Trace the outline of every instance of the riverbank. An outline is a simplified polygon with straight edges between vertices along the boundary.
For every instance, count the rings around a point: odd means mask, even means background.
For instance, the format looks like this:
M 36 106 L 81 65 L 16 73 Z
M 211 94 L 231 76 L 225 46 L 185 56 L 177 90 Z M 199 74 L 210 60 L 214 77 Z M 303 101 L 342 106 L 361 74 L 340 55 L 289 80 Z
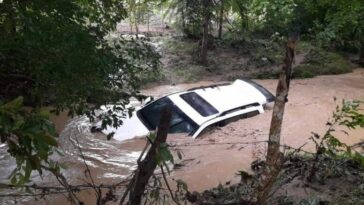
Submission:
M 253 38 L 245 37 L 237 38 L 221 39 L 210 37 L 207 57 L 208 61 L 206 65 L 199 64 L 200 39 L 191 39 L 180 36 L 156 36 L 150 37 L 151 42 L 161 55 L 161 64 L 158 75 L 146 76 L 145 81 L 145 88 L 166 84 L 172 84 L 191 83 L 203 81 L 230 81 L 237 78 L 270 79 L 277 79 L 280 71 L 284 56 L 285 51 L 284 42 L 266 38 Z M 295 59 L 293 65 L 293 70 L 292 77 L 297 79 L 304 78 L 310 78 L 321 75 L 342 74 L 351 72 L 357 66 L 354 62 L 357 56 L 345 52 L 345 54 L 320 48 L 307 41 L 299 41 L 296 46 Z

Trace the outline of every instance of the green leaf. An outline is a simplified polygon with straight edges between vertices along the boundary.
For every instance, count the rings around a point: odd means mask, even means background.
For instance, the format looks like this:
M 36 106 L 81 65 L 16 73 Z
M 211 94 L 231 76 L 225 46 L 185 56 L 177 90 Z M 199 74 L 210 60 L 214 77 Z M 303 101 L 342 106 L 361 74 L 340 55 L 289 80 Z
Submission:
M 177 183 L 177 187 L 181 187 L 184 191 L 188 191 L 188 187 L 187 183 L 180 179 L 177 179 L 176 181 Z
M 12 183 L 10 184 L 16 185 L 18 181 L 17 180 L 16 175 L 13 175 L 11 178 L 10 182 Z
M 24 177 L 26 181 L 28 178 L 29 180 L 32 171 L 32 167 L 31 162 L 30 160 L 26 160 L 25 173 Z
M 40 118 L 48 119 L 50 115 L 50 111 L 46 109 L 41 109 L 38 113 L 37 111 L 37 116 L 42 117 Z
M 65 170 L 69 168 L 68 167 L 66 164 L 62 163 L 61 164 L 60 162 L 59 167 Z
M 173 155 L 171 153 L 168 147 L 168 144 L 164 143 L 162 143 L 158 149 L 158 153 L 159 153 L 160 160 L 158 164 L 161 165 L 163 163 L 170 161 L 173 163 L 174 163 Z
M 39 171 L 41 175 L 41 163 L 39 159 L 36 155 L 32 155 L 29 159 L 31 166 L 32 170 L 38 170 L 38 173 Z
M 45 134 L 44 135 L 40 135 L 40 136 L 44 141 L 45 142 L 49 145 L 56 147 L 58 146 L 58 144 L 55 138 L 49 135 Z
M 149 142 L 154 142 L 156 138 L 157 137 L 155 132 L 150 132 L 148 136 L 146 137 L 151 141 Z
M 13 109 L 15 110 L 21 108 L 23 104 L 23 98 L 24 97 L 20 96 L 18 97 L 12 101 L 4 105 L 3 107 L 8 110 L 13 110 Z
M 115 133 L 116 132 L 112 132 L 110 133 L 106 136 L 107 138 L 107 140 L 111 140 L 112 137 L 113 139 L 113 137 Z

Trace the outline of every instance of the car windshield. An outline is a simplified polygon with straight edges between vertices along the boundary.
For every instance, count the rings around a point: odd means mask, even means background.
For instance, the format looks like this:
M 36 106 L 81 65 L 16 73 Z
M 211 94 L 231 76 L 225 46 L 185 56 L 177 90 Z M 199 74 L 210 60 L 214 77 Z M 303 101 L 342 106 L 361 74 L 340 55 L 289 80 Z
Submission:
M 218 113 L 218 110 L 215 108 L 199 95 L 197 93 L 193 92 L 188 92 L 190 93 L 186 93 L 179 96 L 185 101 L 201 115 L 205 117 Z
M 137 112 L 139 118 L 145 125 L 149 130 L 155 130 L 160 120 L 163 110 L 165 106 L 171 106 L 172 110 L 172 115 L 170 124 L 169 133 L 190 133 L 197 129 L 198 125 L 193 121 L 184 113 L 168 98 L 164 97 L 146 106 Z

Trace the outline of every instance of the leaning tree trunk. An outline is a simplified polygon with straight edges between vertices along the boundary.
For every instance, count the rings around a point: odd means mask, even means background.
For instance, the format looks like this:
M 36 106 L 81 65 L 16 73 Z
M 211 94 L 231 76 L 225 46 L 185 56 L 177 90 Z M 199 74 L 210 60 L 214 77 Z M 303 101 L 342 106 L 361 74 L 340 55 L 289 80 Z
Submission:
M 167 137 L 169 129 L 169 126 L 171 118 L 171 107 L 166 107 L 163 112 L 157 129 L 157 135 L 155 140 L 151 143 L 152 145 L 145 157 L 139 164 L 138 162 L 138 168 L 134 176 L 129 185 L 129 198 L 128 205 L 140 205 L 142 201 L 142 197 L 145 191 L 147 185 L 151 176 L 152 176 L 157 165 L 157 153 L 159 148 L 161 144 L 166 142 Z M 120 201 L 119 205 L 123 204 L 125 198 L 123 197 Z
M 284 62 L 283 71 L 280 76 L 276 92 L 276 98 L 274 106 L 269 135 L 268 149 L 267 154 L 267 161 L 268 165 L 274 165 L 279 157 L 279 153 L 281 131 L 283 119 L 283 116 L 285 108 L 285 104 L 287 101 L 290 82 L 292 70 L 292 65 L 294 58 L 294 53 L 295 41 L 289 40 L 286 47 L 286 53 Z
M 210 12 L 209 10 L 210 0 L 203 0 L 203 12 L 204 16 L 203 27 L 203 34 L 201 52 L 201 63 L 204 65 L 208 64 L 207 63 L 207 55 L 208 37 L 208 27 L 210 19 Z
M 219 19 L 219 23 L 218 38 L 221 39 L 222 37 L 222 27 L 223 23 L 224 7 L 224 0 L 221 0 L 221 5 L 219 6 L 221 6 L 220 10 Z
M 279 173 L 282 160 L 282 154 L 280 151 L 280 145 L 281 131 L 285 106 L 287 100 L 290 82 L 292 70 L 292 65 L 294 58 L 294 51 L 296 40 L 289 40 L 286 47 L 286 51 L 283 69 L 279 79 L 276 92 L 276 97 L 272 117 L 269 135 L 268 148 L 266 159 L 267 165 L 264 175 L 262 186 L 258 193 L 258 204 L 262 205 L 266 204 L 269 194 L 274 183 Z

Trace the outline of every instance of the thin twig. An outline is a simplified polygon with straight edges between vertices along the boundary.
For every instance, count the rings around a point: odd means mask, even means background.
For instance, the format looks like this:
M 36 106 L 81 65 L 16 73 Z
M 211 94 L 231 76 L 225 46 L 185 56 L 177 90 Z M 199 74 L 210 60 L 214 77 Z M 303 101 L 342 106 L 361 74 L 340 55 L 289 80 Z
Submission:
M 266 143 L 269 141 L 265 140 L 263 141 L 259 141 L 243 142 L 228 142 L 212 143 L 208 143 L 192 144 L 187 144 L 189 143 L 183 144 L 174 144 L 168 146 L 170 147 L 181 147 L 204 146 L 222 145 L 234 145 L 241 144 L 239 145 L 244 144 L 253 144 Z
M 175 197 L 171 189 L 169 184 L 165 173 L 163 167 L 163 165 L 160 165 L 160 167 L 162 174 L 164 180 L 169 192 L 172 199 L 177 205 L 181 205 L 180 204 L 176 198 Z M 165 163 L 163 164 L 166 166 L 167 166 Z
M 57 180 L 61 185 L 65 187 L 69 194 L 69 198 L 70 198 L 72 204 L 79 204 L 80 200 L 78 198 L 73 192 L 70 185 L 68 183 L 66 179 L 58 170 L 50 168 L 45 166 L 40 166 L 44 169 L 50 172 L 55 176 Z
M 73 144 L 75 143 L 71 140 L 70 141 L 78 150 L 81 157 L 86 168 L 86 173 L 87 171 L 86 177 L 90 178 L 91 182 L 91 184 L 95 192 L 97 200 L 97 204 L 99 204 L 102 196 L 101 193 L 101 189 L 97 189 L 96 186 L 96 185 L 91 174 L 91 172 L 88 165 L 87 165 L 85 157 L 83 154 L 82 150 L 80 146 L 80 144 L 77 138 L 78 137 L 73 137 L 75 140 L 77 144 Z M 73 131 L 71 137 L 75 135 L 74 134 Z
M 63 187 L 65 186 L 60 187 L 54 186 L 39 186 L 35 184 L 31 185 L 26 185 L 21 187 L 21 188 L 25 188 L 37 190 L 41 191 L 43 193 L 25 194 L 4 194 L 0 195 L 0 197 L 15 197 L 20 196 L 18 197 L 27 196 L 35 196 L 51 194 L 57 194 L 68 193 L 70 189 L 71 191 L 76 192 L 83 190 L 94 189 L 93 185 L 87 184 L 73 185 L 69 185 L 69 188 Z M 110 189 L 114 188 L 127 186 L 125 183 L 129 182 L 129 180 L 123 180 L 123 181 L 110 185 L 106 185 L 102 184 L 100 185 L 96 185 L 96 188 L 101 189 L 105 188 Z M 11 184 L 0 184 L 2 188 L 13 189 L 20 188 L 16 186 Z

